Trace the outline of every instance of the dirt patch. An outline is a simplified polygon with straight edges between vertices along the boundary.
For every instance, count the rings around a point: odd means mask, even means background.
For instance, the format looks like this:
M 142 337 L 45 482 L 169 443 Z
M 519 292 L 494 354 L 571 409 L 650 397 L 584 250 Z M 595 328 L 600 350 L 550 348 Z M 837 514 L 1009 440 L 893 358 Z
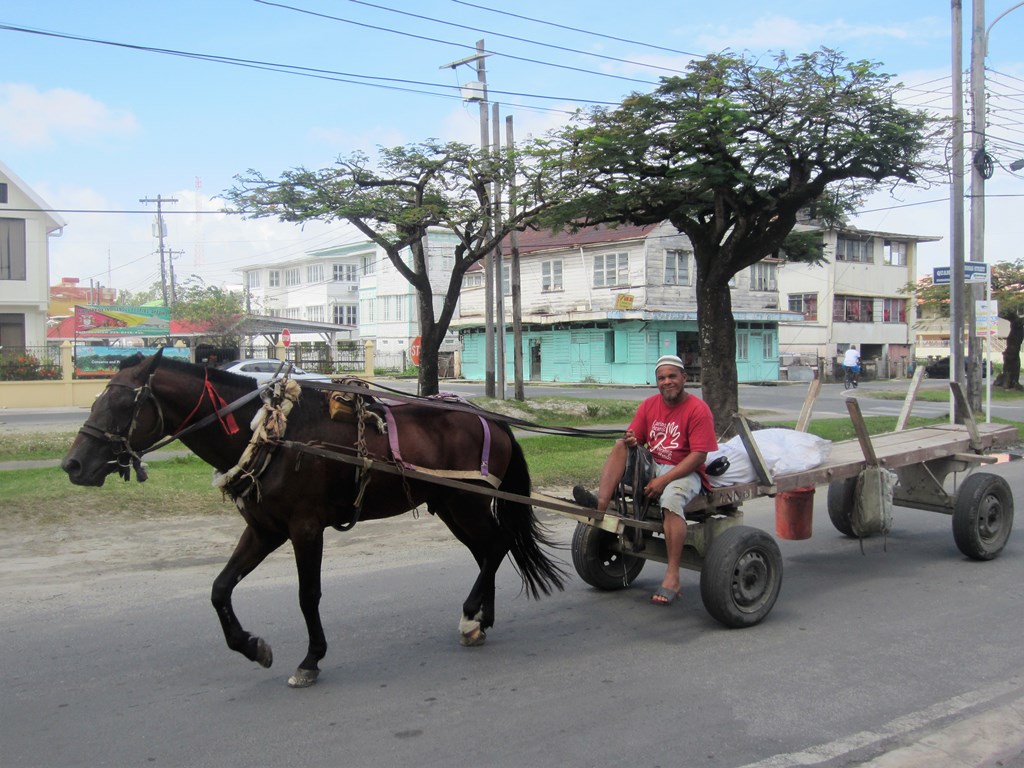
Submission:
M 154 572 L 197 567 L 218 570 L 227 560 L 245 526 L 239 515 L 227 513 L 215 515 L 177 515 L 173 517 L 134 519 L 124 514 L 77 516 L 60 522 L 43 524 L 0 518 L 0 590 L 5 594 L 51 593 L 58 584 L 63 592 L 130 571 Z M 394 564 L 397 549 L 404 564 L 432 559 L 440 548 L 463 547 L 441 522 L 423 511 L 384 520 L 362 522 L 349 532 L 325 531 L 324 569 L 332 572 L 384 568 Z M 571 533 L 572 521 L 538 510 L 538 514 L 563 542 Z M 290 548 L 286 545 L 271 558 L 289 562 L 288 577 L 294 577 Z M 570 492 L 567 488 L 537 489 L 551 495 L 567 497 Z

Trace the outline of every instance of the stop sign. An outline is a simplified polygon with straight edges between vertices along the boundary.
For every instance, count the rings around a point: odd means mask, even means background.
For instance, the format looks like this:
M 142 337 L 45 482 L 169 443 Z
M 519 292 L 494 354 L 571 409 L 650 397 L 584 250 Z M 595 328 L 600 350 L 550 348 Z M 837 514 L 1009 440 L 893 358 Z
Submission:
M 417 336 L 413 342 L 410 351 L 411 360 L 414 365 L 419 366 L 421 354 L 421 337 Z
M 284 328 L 281 333 L 281 340 L 282 344 L 286 347 L 290 346 L 291 338 L 290 329 Z

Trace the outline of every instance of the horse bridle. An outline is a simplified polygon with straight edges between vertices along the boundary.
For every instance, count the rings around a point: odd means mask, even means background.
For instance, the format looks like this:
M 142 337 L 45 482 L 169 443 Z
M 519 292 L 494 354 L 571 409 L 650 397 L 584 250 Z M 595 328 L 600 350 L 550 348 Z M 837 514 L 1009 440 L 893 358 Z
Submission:
M 87 420 L 80 429 L 79 432 L 110 444 L 114 454 L 113 458 L 109 463 L 115 464 L 119 475 L 123 480 L 128 481 L 134 467 L 139 482 L 143 482 L 149 477 L 142 463 L 142 456 L 149 450 L 135 451 L 131 444 L 131 438 L 138 424 L 138 417 L 146 402 L 152 402 L 156 410 L 158 421 L 158 434 L 163 434 L 164 422 L 163 410 L 153 393 L 151 383 L 154 374 L 150 374 L 142 385 L 135 387 L 130 384 L 112 381 L 106 387 L 120 387 L 133 390 L 135 394 L 131 416 L 125 433 L 113 432 L 102 428 Z
M 154 373 L 149 374 L 144 383 L 138 386 L 112 381 L 106 387 L 120 387 L 133 390 L 135 394 L 131 417 L 126 431 L 122 434 L 101 428 L 87 420 L 78 432 L 109 443 L 114 453 L 114 458 L 107 463 L 116 464 L 118 475 L 125 481 L 130 480 L 131 470 L 135 469 L 138 482 L 144 482 L 149 478 L 141 457 L 165 446 L 189 433 L 202 429 L 216 420 L 220 422 L 226 433 L 231 434 L 239 430 L 230 414 L 263 393 L 274 381 L 269 381 L 230 403 L 223 400 L 209 381 L 208 372 L 197 404 L 174 433 L 144 449 L 136 450 L 131 446 L 131 439 L 138 423 L 139 415 L 146 402 L 152 402 L 157 412 L 158 422 L 157 435 L 165 432 L 165 422 L 163 410 L 152 389 Z M 195 423 L 189 423 L 208 394 L 215 410 Z M 218 407 L 218 399 L 223 405 Z

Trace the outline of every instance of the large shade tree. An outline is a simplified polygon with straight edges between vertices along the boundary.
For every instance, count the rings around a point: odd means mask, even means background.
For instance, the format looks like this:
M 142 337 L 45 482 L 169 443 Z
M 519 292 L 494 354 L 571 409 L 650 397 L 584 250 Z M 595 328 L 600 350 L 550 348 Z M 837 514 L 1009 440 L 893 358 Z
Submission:
M 648 224 L 667 220 L 690 238 L 695 257 L 698 331 L 702 365 L 702 395 L 712 409 L 719 432 L 724 435 L 739 404 L 735 338 L 729 283 L 736 273 L 781 250 L 802 209 L 817 207 L 816 215 L 847 212 L 869 190 L 881 184 L 916 181 L 929 138 L 930 120 L 924 113 L 900 107 L 894 99 L 895 85 L 870 62 L 846 60 L 841 54 L 826 49 L 792 58 L 779 54 L 768 64 L 739 55 L 714 55 L 692 62 L 683 76 L 664 79 L 653 93 L 633 95 L 615 109 L 597 108 L 552 139 L 549 160 L 578 174 L 579 192 L 566 203 L 545 213 L 545 221 L 554 227 L 614 223 Z
M 421 395 L 438 393 L 438 353 L 455 311 L 465 272 L 499 244 L 504 237 L 559 200 L 560 178 L 539 164 L 518 163 L 516 153 L 507 151 L 497 159 L 465 144 L 430 141 L 403 147 L 381 148 L 375 161 L 361 152 L 337 159 L 335 166 L 317 171 L 300 168 L 283 173 L 280 179 L 270 179 L 251 169 L 224 196 L 249 217 L 275 216 L 286 222 L 346 220 L 382 249 L 395 268 L 416 290 L 421 347 L 418 387 Z M 428 232 L 433 228 L 442 228 L 457 234 L 453 268 L 442 296 L 436 299 L 428 267 Z M 493 183 L 500 183 L 515 215 L 496 216 Z M 512 201 L 509 192 L 514 172 L 518 180 Z

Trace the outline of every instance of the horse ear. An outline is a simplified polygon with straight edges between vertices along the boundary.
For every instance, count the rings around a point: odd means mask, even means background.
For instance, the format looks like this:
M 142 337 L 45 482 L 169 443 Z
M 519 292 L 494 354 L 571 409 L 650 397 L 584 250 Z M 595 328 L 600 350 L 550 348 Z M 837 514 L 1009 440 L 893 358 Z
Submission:
M 146 375 L 152 375 L 156 370 L 160 363 L 164 349 L 163 347 L 159 347 L 154 355 L 153 355 Z

